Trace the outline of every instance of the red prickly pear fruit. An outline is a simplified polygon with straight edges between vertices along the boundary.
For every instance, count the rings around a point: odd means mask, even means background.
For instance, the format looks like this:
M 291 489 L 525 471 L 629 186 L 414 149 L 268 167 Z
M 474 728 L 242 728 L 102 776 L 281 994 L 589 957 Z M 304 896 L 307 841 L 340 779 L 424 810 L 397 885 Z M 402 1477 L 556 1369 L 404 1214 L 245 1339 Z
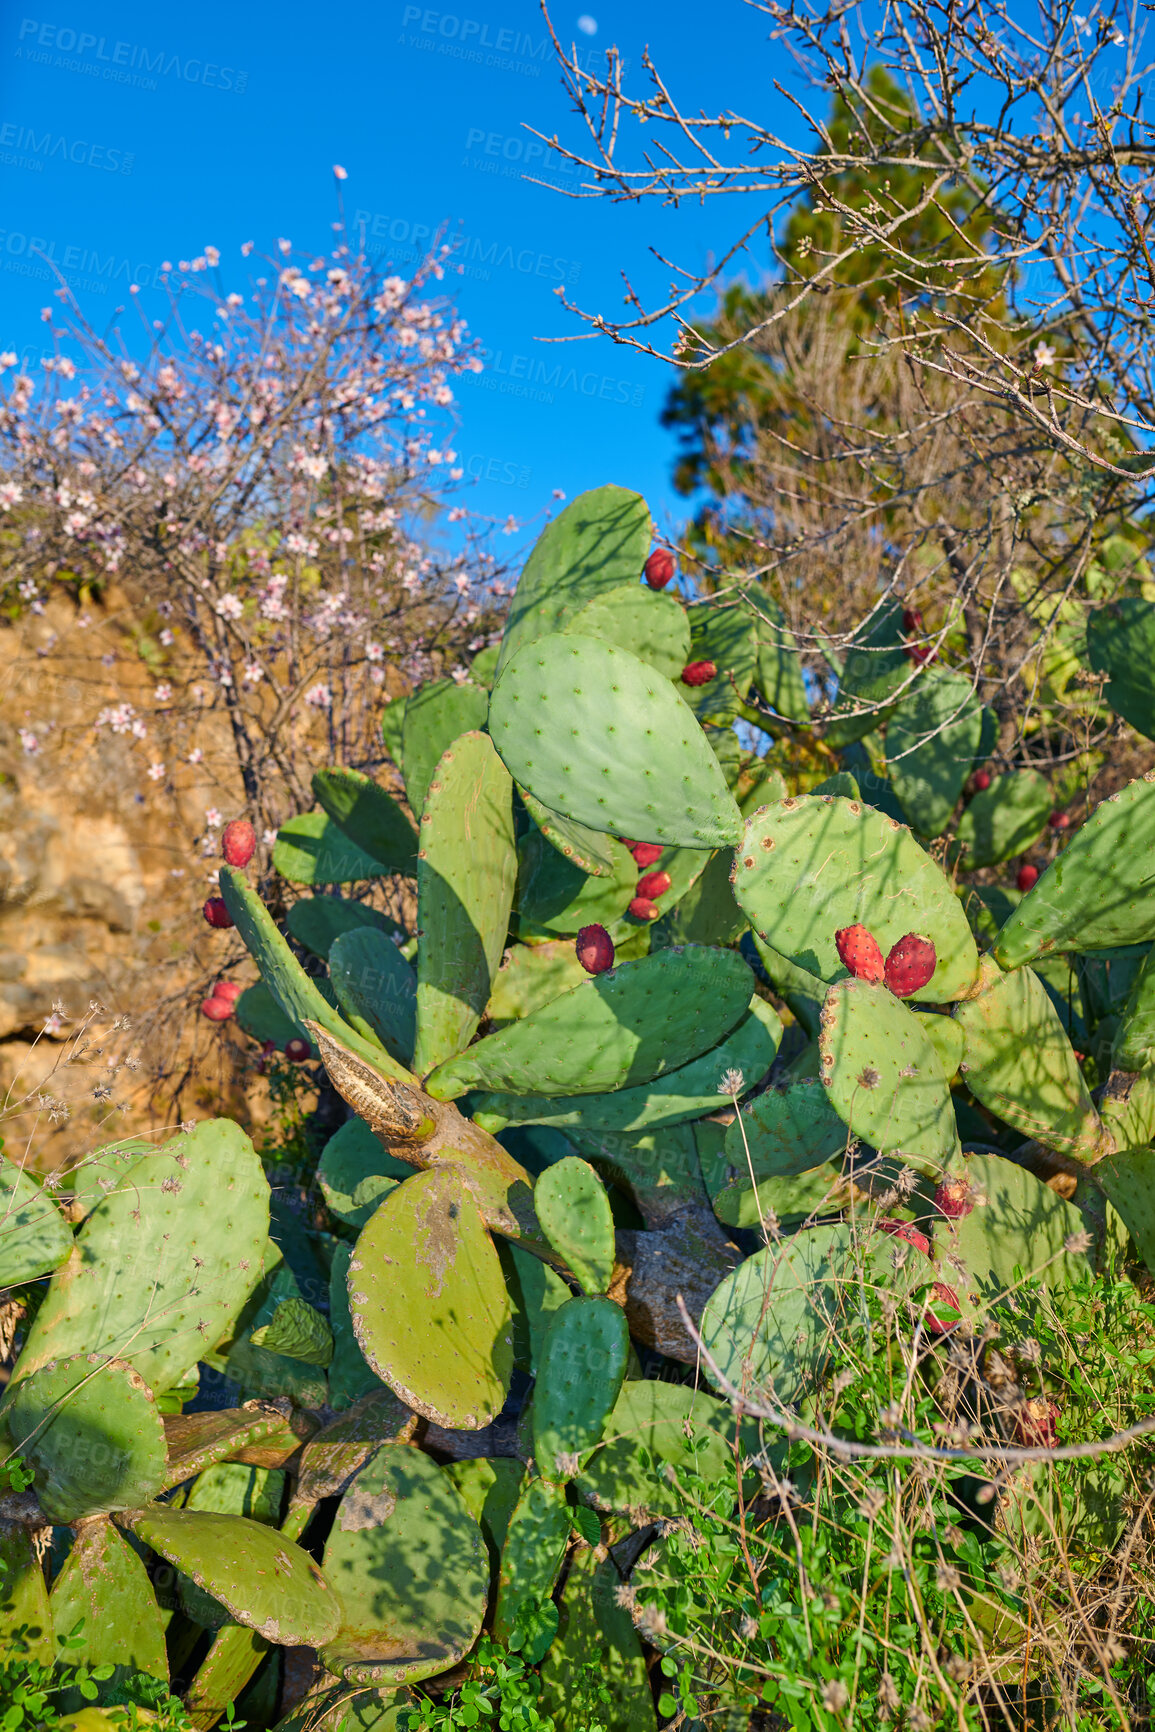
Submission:
M 226 863 L 235 868 L 244 868 L 249 864 L 256 850 L 256 835 L 252 825 L 248 820 L 240 819 L 229 822 L 222 834 L 221 850 Z
M 918 992 L 929 983 L 935 971 L 937 959 L 934 944 L 928 939 L 912 933 L 906 935 L 897 942 L 886 958 L 884 974 L 885 983 L 892 993 L 901 998 L 910 997 Z
M 866 927 L 860 924 L 837 930 L 835 937 L 836 945 L 841 962 L 856 977 L 876 984 L 884 979 L 884 964 L 881 950 L 876 940 Z
M 946 1219 L 960 1219 L 972 1212 L 975 1206 L 973 1189 L 968 1180 L 961 1176 L 949 1176 L 941 1180 L 934 1193 L 934 1205 Z
M 655 900 L 671 888 L 672 880 L 670 874 L 663 870 L 649 871 L 639 878 L 636 889 L 637 897 L 650 900 Z
M 234 924 L 222 897 L 211 897 L 204 903 L 202 912 L 207 923 L 217 929 L 227 929 L 232 928 Z
M 292 1037 L 285 1044 L 284 1051 L 285 1057 L 297 1064 L 305 1062 L 310 1057 L 310 1047 L 308 1042 L 301 1037 Z
M 643 574 L 647 585 L 654 590 L 663 590 L 669 583 L 675 574 L 675 562 L 673 554 L 666 548 L 658 548 L 653 551 L 646 561 Z
M 232 1001 L 214 995 L 203 1001 L 200 1007 L 202 1015 L 213 1022 L 222 1023 L 231 1018 L 234 1013 L 234 1006 Z
M 1016 879 L 1017 887 L 1024 893 L 1030 891 L 1038 881 L 1040 875 L 1038 867 L 1028 862 L 1020 868 Z
M 927 665 L 936 659 L 937 652 L 935 648 L 919 644 L 906 645 L 905 655 L 918 666 Z
M 927 1333 L 933 1335 L 944 1335 L 961 1321 L 961 1308 L 957 1292 L 945 1283 L 935 1281 L 924 1301 L 923 1326 Z M 949 1315 L 950 1310 L 954 1312 L 954 1316 Z
M 617 839 L 632 853 L 635 848 L 640 845 L 636 841 L 623 837 Z
M 909 632 L 920 631 L 924 629 L 924 621 L 920 610 L 911 608 L 905 608 L 902 615 L 902 626 L 904 631 Z
M 638 842 L 633 844 L 630 850 L 640 871 L 644 870 L 655 865 L 665 850 L 662 844 Z
M 882 1218 L 877 1223 L 880 1230 L 909 1244 L 925 1255 L 930 1256 L 930 1242 L 928 1237 L 910 1223 L 892 1218 Z
M 599 924 L 591 924 L 580 929 L 577 935 L 575 947 L 578 961 L 587 973 L 596 975 L 613 968 L 615 956 L 614 944 L 607 930 Z
M 658 918 L 659 910 L 655 902 L 643 896 L 635 896 L 628 905 L 628 911 L 634 918 L 649 922 Z
M 1049 824 L 1051 828 L 1057 831 L 1069 829 L 1071 821 L 1069 815 L 1065 812 L 1057 810 L 1050 813 Z
M 981 769 L 975 773 L 973 780 L 973 784 L 976 791 L 984 791 L 990 787 L 992 780 L 991 772 L 985 769 Z
M 683 683 L 690 687 L 701 687 L 713 680 L 717 674 L 717 668 L 715 662 L 708 660 L 701 660 L 689 663 L 682 670 L 681 679 Z
M 222 980 L 215 983 L 211 996 L 235 1004 L 244 989 L 240 983 L 227 980 Z
M 1014 1424 L 1014 1441 L 1020 1448 L 1055 1448 L 1057 1441 L 1056 1424 L 1061 1412 L 1058 1403 L 1051 1399 L 1036 1397 L 1027 1400 L 1016 1414 Z

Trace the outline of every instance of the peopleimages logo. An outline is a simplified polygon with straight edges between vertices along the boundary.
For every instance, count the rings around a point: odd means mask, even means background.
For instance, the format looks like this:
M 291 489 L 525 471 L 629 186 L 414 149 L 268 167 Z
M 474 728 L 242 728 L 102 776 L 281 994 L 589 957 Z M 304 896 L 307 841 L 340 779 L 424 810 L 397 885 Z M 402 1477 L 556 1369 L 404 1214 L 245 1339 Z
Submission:
M 151 90 L 157 89 L 157 77 L 174 77 L 183 82 L 240 94 L 247 88 L 248 72 L 201 58 L 185 58 L 171 52 L 68 27 L 24 17 L 19 26 L 16 56 L 28 61 Z M 81 58 L 91 53 L 92 61 Z
M 498 26 L 486 21 L 411 4 L 403 7 L 401 45 L 438 53 L 476 64 L 537 77 L 554 56 L 553 44 L 547 33 L 536 41 L 526 32 L 510 26 Z M 580 70 L 593 71 L 602 61 L 600 50 L 575 48 L 576 62 Z M 628 61 L 620 63 L 623 76 L 628 70 Z
M 581 277 L 581 263 L 568 258 L 506 241 L 486 240 L 456 230 L 443 238 L 450 250 L 448 269 L 462 267 L 465 275 L 488 282 L 492 269 L 504 269 L 552 282 L 575 285 Z M 404 218 L 362 209 L 355 212 L 354 223 L 365 238 L 366 250 L 371 254 L 385 254 L 396 260 L 410 262 L 423 256 L 443 229 L 428 223 L 414 223 Z
M 118 281 L 147 287 L 157 280 L 157 272 L 154 266 L 111 253 L 101 254 L 96 249 L 72 244 L 58 246 L 57 240 L 0 228 L 0 268 L 7 272 L 57 284 L 63 280 L 70 288 L 103 295 Z
M 42 168 L 44 161 L 58 160 L 111 173 L 132 174 L 135 155 L 119 148 L 65 136 L 12 122 L 2 122 L 0 126 L 0 160 L 16 166 Z M 14 153 L 22 153 L 18 160 Z

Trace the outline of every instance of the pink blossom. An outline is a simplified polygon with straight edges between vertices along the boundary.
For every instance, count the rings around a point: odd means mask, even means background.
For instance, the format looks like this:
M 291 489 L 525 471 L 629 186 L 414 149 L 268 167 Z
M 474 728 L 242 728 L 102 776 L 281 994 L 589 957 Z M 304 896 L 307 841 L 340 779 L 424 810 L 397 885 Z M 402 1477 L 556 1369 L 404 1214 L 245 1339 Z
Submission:
M 161 682 L 154 690 L 154 701 L 162 705 L 167 704 L 171 701 L 173 693 L 172 686 L 167 682 Z
M 214 829 L 220 827 L 223 821 L 220 811 L 214 807 L 209 807 L 205 813 L 205 822 L 208 827 Z
M 347 180 L 347 172 L 343 166 L 334 164 L 332 172 L 337 180 L 342 181 Z
M 323 682 L 317 682 L 304 693 L 304 702 L 314 708 L 323 709 L 330 707 L 332 702 L 332 694 L 329 686 Z
M 150 765 L 147 773 L 151 781 L 156 782 L 162 781 L 166 773 L 166 767 L 164 763 L 160 761 L 155 761 Z
M 33 755 L 39 752 L 40 744 L 36 734 L 27 728 L 20 727 L 17 731 L 24 752 L 29 755 Z
M 203 760 L 204 756 L 203 749 L 196 747 L 188 754 L 187 761 L 190 765 L 199 765 Z

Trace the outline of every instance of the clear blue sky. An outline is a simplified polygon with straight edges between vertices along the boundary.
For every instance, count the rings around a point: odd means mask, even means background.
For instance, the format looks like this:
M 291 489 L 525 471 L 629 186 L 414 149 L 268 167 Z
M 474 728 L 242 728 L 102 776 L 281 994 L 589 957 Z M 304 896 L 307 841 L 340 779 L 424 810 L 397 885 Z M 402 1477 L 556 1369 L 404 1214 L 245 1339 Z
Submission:
M 162 260 L 193 256 L 212 243 L 239 275 L 243 240 L 266 249 L 282 234 L 307 249 L 325 247 L 334 210 L 331 164 L 347 168 L 346 211 L 366 213 L 370 240 L 405 274 L 424 238 L 445 221 L 465 234 L 465 274 L 451 279 L 461 309 L 491 356 L 485 377 L 461 387 L 458 451 L 481 481 L 470 502 L 493 514 L 531 516 L 561 487 L 569 495 L 610 480 L 643 490 L 660 522 L 673 522 L 686 511 L 668 484 L 673 442 L 657 423 L 671 371 L 599 339 L 557 347 L 536 340 L 577 330 L 551 291 L 559 278 L 589 307 L 620 308 L 622 267 L 661 285 L 646 249 L 655 244 L 696 265 L 725 240 L 741 213 L 731 201 L 673 216 L 650 205 L 581 204 L 524 180 L 525 122 L 578 139 L 532 0 L 439 0 L 435 9 L 395 0 L 319 5 L 252 3 L 198 10 L 102 0 L 13 0 L 0 26 L 0 346 L 38 354 L 49 287 L 29 257 L 35 236 L 66 266 L 81 305 L 99 327 L 126 297 L 125 262 L 146 283 Z M 591 57 L 615 42 L 635 70 L 647 43 L 678 97 L 691 109 L 725 106 L 791 124 L 771 81 L 787 72 L 763 15 L 731 0 L 709 15 L 683 1 L 672 8 L 592 1 L 553 12 L 559 33 Z M 538 362 L 562 380 L 551 390 Z

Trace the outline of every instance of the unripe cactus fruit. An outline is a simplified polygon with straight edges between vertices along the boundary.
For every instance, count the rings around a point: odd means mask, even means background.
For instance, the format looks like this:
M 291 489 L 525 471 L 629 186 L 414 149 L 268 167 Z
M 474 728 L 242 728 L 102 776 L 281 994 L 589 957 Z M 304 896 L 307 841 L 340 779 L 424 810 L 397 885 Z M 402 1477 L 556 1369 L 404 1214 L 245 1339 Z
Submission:
M 637 896 L 649 900 L 655 900 L 671 888 L 672 880 L 670 874 L 663 870 L 649 871 L 639 878 L 637 885 Z
M 917 609 L 905 608 L 902 615 L 902 626 L 904 631 L 910 632 L 923 630 L 924 623 L 921 611 Z
M 708 660 L 700 660 L 688 664 L 682 669 L 681 679 L 683 683 L 690 687 L 701 687 L 713 680 L 717 674 L 717 668 L 715 662 Z
M 960 1219 L 971 1213 L 975 1206 L 974 1191 L 969 1181 L 963 1176 L 945 1177 L 937 1186 L 934 1195 L 934 1205 L 946 1219 Z
M 645 562 L 644 571 L 645 581 L 652 590 L 662 590 L 668 585 L 675 573 L 675 562 L 673 554 L 667 549 L 661 548 L 654 550 Z
M 588 974 L 595 975 L 613 968 L 615 953 L 613 942 L 606 928 L 598 923 L 582 927 L 578 932 L 575 945 L 578 961 Z
M 252 859 L 256 849 L 256 835 L 252 825 L 248 820 L 240 819 L 229 822 L 222 834 L 221 850 L 226 863 L 236 868 L 245 868 Z
M 1014 1425 L 1014 1443 L 1020 1447 L 1027 1448 L 1037 1447 L 1052 1448 L 1057 1444 L 1056 1423 L 1061 1411 L 1056 1401 L 1047 1398 L 1035 1397 L 1027 1400 L 1015 1416 Z
M 856 924 L 836 931 L 835 942 L 839 957 L 843 964 L 854 977 L 877 983 L 884 979 L 884 962 L 882 952 L 875 938 L 864 925 Z
M 910 1223 L 891 1218 L 882 1218 L 877 1223 L 880 1230 L 909 1244 L 926 1256 L 930 1256 L 930 1242 L 926 1235 Z
M 648 921 L 654 921 L 658 916 L 659 910 L 655 902 L 643 896 L 635 896 L 628 905 L 628 913 L 637 919 Z
M 992 781 L 991 772 L 985 769 L 981 769 L 975 773 L 973 780 L 973 785 L 976 791 L 982 792 L 989 788 Z
M 210 995 L 213 998 L 222 999 L 234 1005 L 244 989 L 240 983 L 228 980 L 219 980 L 215 984 Z
M 927 938 L 911 933 L 900 939 L 890 951 L 885 961 L 884 978 L 886 986 L 899 998 L 912 996 L 928 984 L 934 973 L 937 960 L 934 944 Z
M 628 845 L 639 870 L 643 871 L 657 863 L 664 850 L 663 845 L 655 843 L 636 842 Z
M 956 1326 L 961 1319 L 961 1309 L 957 1292 L 945 1283 L 935 1282 L 923 1300 L 923 1325 L 926 1332 L 932 1335 L 943 1335 Z
M 1060 831 L 1068 829 L 1071 821 L 1069 815 L 1065 812 L 1058 810 L 1051 812 L 1048 823 L 1053 830 Z
M 222 897 L 211 897 L 204 903 L 202 912 L 207 923 L 217 929 L 225 929 L 232 928 L 234 924 Z
M 214 994 L 202 1002 L 200 1009 L 203 1016 L 211 1021 L 220 1023 L 226 1021 L 234 1015 L 234 1005 L 232 1001 L 219 997 Z
M 308 1042 L 301 1037 L 292 1037 L 286 1043 L 284 1049 L 285 1057 L 294 1063 L 303 1063 L 310 1057 L 310 1047 Z
M 1027 892 L 1031 890 L 1037 882 L 1039 877 L 1039 869 L 1030 862 L 1022 866 L 1017 874 L 1016 883 L 1020 891 Z

